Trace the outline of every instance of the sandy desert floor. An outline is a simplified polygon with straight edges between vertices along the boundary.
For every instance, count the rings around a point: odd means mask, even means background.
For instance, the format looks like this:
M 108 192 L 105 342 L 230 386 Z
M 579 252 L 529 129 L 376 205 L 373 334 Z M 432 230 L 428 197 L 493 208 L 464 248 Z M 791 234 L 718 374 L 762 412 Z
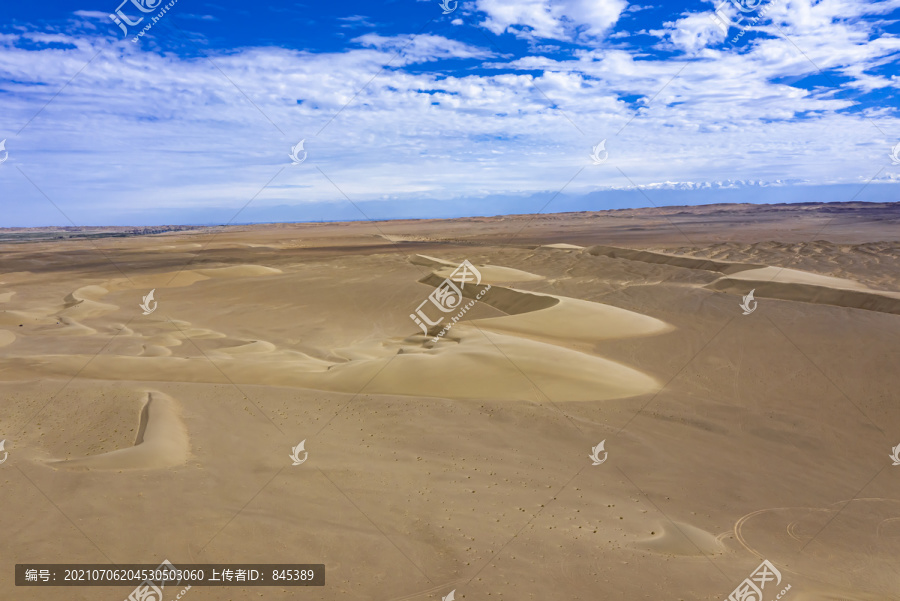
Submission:
M 31 588 L 12 585 L 15 563 L 325 563 L 326 587 L 194 587 L 182 597 L 193 600 L 295 599 L 438 600 L 455 590 L 455 599 L 723 600 L 766 559 L 780 571 L 781 581 L 766 584 L 763 600 L 818 601 L 900 600 L 900 469 L 889 456 L 900 441 L 900 204 L 721 206 L 447 220 L 244 226 L 93 240 L 10 242 L 0 245 L 0 428 L 8 458 L 0 466 L 0 599 L 121 601 L 133 587 Z M 425 335 L 409 317 L 465 259 L 479 271 L 482 282 L 465 285 L 465 302 L 481 297 L 442 338 Z M 309 459 L 296 466 L 288 455 L 303 440 Z M 754 289 L 757 309 L 746 315 L 739 304 Z M 139 305 L 152 289 L 157 309 L 146 315 Z M 602 463 L 593 466 L 591 451 L 603 441 Z

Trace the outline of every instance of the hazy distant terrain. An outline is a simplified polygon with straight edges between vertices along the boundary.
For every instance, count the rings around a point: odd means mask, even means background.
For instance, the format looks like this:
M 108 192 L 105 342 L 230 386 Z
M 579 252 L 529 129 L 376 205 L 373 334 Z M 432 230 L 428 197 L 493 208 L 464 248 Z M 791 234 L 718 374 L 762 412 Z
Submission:
M 158 234 L 171 231 L 187 231 L 199 228 L 192 226 L 162 226 L 128 227 L 111 226 L 107 227 L 73 227 L 13 228 L 0 228 L 0 243 L 19 242 L 34 242 L 56 240 L 89 239 L 112 237 L 123 237 L 137 235 L 147 235 Z M 202 228 L 206 229 L 218 229 L 216 228 Z

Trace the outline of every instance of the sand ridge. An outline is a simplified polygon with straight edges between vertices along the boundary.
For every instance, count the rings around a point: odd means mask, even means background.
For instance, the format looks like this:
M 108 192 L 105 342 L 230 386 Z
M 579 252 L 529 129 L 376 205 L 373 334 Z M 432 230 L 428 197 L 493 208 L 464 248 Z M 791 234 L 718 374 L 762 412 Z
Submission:
M 900 314 L 900 292 L 873 290 L 864 284 L 849 279 L 818 274 L 795 269 L 748 263 L 728 262 L 655 252 L 604 246 L 594 246 L 586 250 L 590 254 L 720 273 L 728 275 L 707 284 L 708 289 L 744 295 L 754 288 L 756 298 L 767 298 L 823 304 L 896 314 Z
M 329 362 L 261 340 L 242 340 L 180 320 L 167 327 L 140 326 L 144 334 L 135 329 L 117 335 L 118 352 L 91 358 L 77 355 L 45 355 L 29 360 L 44 370 L 64 374 L 83 362 L 82 376 L 99 379 L 131 379 L 150 382 L 162 370 L 172 382 L 222 382 L 224 371 L 232 381 L 242 384 L 270 384 L 346 392 L 355 392 L 365 387 L 366 392 L 463 399 L 591 401 L 635 396 L 658 390 L 660 383 L 653 377 L 618 362 L 567 346 L 566 341 L 592 342 L 662 334 L 675 329 L 661 320 L 612 306 L 554 295 L 533 293 L 494 285 L 482 301 L 508 314 L 504 317 L 480 319 L 459 323 L 435 345 L 426 337 L 416 335 L 330 350 L 347 361 Z M 222 341 L 201 356 L 190 358 L 172 356 L 172 347 L 181 346 L 186 338 Z M 527 272 L 481 265 L 477 268 L 487 277 L 532 281 L 542 279 Z M 440 268 L 419 282 L 437 286 L 446 276 L 443 263 L 426 257 L 414 258 Z M 101 287 L 78 291 L 78 303 L 88 293 L 95 296 L 107 293 Z M 264 272 L 232 269 L 231 274 L 257 275 Z M 468 287 L 466 295 L 475 295 L 482 287 Z M 470 378 L 457 378 L 458 373 L 470 374 Z M 529 375 L 530 382 L 521 377 L 523 371 Z
M 181 409 L 178 402 L 170 396 L 157 391 L 148 391 L 146 395 L 147 399 L 140 412 L 139 427 L 134 446 L 84 458 L 47 461 L 48 465 L 55 468 L 69 469 L 116 470 L 131 469 L 160 469 L 183 465 L 188 459 L 190 452 L 190 444 L 187 430 L 181 416 Z
M 638 542 L 636 546 L 659 554 L 688 556 L 699 555 L 715 555 L 723 552 L 716 536 L 699 528 L 685 523 L 674 522 L 657 525 L 658 529 L 649 538 Z

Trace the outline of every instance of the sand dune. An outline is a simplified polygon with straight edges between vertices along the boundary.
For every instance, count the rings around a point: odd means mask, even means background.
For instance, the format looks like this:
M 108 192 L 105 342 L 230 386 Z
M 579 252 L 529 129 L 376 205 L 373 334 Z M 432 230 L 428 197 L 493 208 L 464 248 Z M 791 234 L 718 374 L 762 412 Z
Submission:
M 492 265 L 479 265 L 478 269 L 482 277 L 482 284 L 499 284 L 511 282 L 521 282 L 545 280 L 543 276 L 525 271 L 507 267 Z M 435 270 L 434 273 L 443 279 L 450 277 L 453 272 L 456 268 L 455 264 L 453 267 L 445 267 Z
M 820 287 L 841 290 L 871 291 L 868 286 L 848 279 L 829 276 L 802 271 L 794 269 L 770 266 L 748 270 L 730 275 L 728 279 L 734 280 L 761 281 L 777 283 L 812 285 Z M 900 298 L 900 294 L 894 294 L 885 291 L 885 295 Z
M 479 265 L 477 268 L 482 277 L 482 284 L 496 284 L 512 282 L 534 281 L 543 280 L 543 276 L 517 269 L 502 266 L 488 265 Z M 417 265 L 422 265 L 434 269 L 433 273 L 437 275 L 441 281 L 451 276 L 454 270 L 458 267 L 459 263 L 438 259 L 424 255 L 416 255 L 410 258 L 410 262 Z
M 66 308 L 76 305 L 85 300 L 94 300 L 108 294 L 109 292 L 106 288 L 96 285 L 87 285 L 79 288 L 68 295 L 64 299 Z
M 714 555 L 723 552 L 714 535 L 703 530 L 682 522 L 667 523 L 658 526 L 657 533 L 646 539 L 639 542 L 636 546 L 659 554 L 688 556 L 699 555 Z
M 563 347 L 494 332 L 488 334 L 470 326 L 459 324 L 432 350 L 421 346 L 427 339 L 419 334 L 405 341 L 395 341 L 357 349 L 354 358 L 346 363 L 328 363 L 294 352 L 273 353 L 268 345 L 256 341 L 252 349 L 216 351 L 215 366 L 205 357 L 188 358 L 168 356 L 159 350 L 135 357 L 104 355 L 95 357 L 46 355 L 18 364 L 24 374 L 37 367 L 45 372 L 64 374 L 83 365 L 81 376 L 98 379 L 152 381 L 161 370 L 174 382 L 225 382 L 223 370 L 234 383 L 302 387 L 355 393 L 363 388 L 368 393 L 501 400 L 543 400 L 545 395 L 555 401 L 585 401 L 627 397 L 658 390 L 659 384 L 654 378 L 619 363 Z
M 505 312 L 507 317 L 481 319 L 476 322 L 478 326 L 498 331 L 545 338 L 594 342 L 602 340 L 657 335 L 673 330 L 672 326 L 656 318 L 608 305 L 555 295 L 539 293 L 497 286 L 493 286 L 479 301 Z M 436 273 L 420 279 L 420 283 L 437 286 L 443 281 L 441 274 Z M 470 286 L 462 290 L 465 297 L 474 299 L 484 286 Z
M 566 243 L 556 243 L 554 244 L 541 245 L 540 248 L 547 248 L 567 250 L 582 250 L 585 248 L 582 246 Z
M 543 310 L 558 304 L 560 299 L 551 295 L 539 294 L 496 286 L 492 286 L 491 290 L 481 298 L 482 302 L 498 309 L 503 312 L 511 315 Z M 486 289 L 487 283 L 477 286 L 471 283 L 461 289 L 463 296 L 470 299 L 475 299 L 477 295 Z M 417 282 L 430 286 L 436 287 L 442 284 L 446 277 L 433 272 L 421 278 Z
M 61 316 L 58 318 L 59 322 L 62 327 L 56 329 L 54 333 L 57 335 L 66 336 L 78 336 L 76 337 L 92 336 L 98 333 L 96 329 L 86 326 L 72 318 L 67 316 Z
M 199 243 L 184 243 L 180 244 L 166 245 L 159 247 L 164 250 L 173 249 L 199 249 L 203 247 L 203 245 Z
M 281 274 L 283 272 L 279 269 L 258 265 L 236 265 L 232 266 L 206 269 L 194 269 L 195 272 L 210 278 L 237 278 L 256 277 Z
M 56 322 L 56 318 L 51 319 L 48 313 L 44 313 L 39 311 L 17 310 L 5 310 L 0 312 L 0 325 L 5 326 L 12 326 L 16 327 L 25 323 L 34 324 L 35 322 L 44 324 Z
M 595 246 L 586 250 L 591 254 L 678 267 L 723 273 L 729 275 L 710 283 L 706 287 L 714 290 L 744 295 L 754 288 L 756 298 L 769 298 L 830 305 L 896 314 L 900 314 L 900 293 L 874 290 L 863 284 L 849 279 L 823 275 L 794 269 L 748 263 L 724 262 L 685 256 L 604 246 Z
M 484 334 L 472 326 L 456 325 L 446 340 L 427 351 L 398 349 L 399 354 L 391 360 L 383 359 L 357 362 L 335 367 L 324 374 L 306 377 L 307 385 L 314 384 L 327 389 L 351 391 L 358 389 L 371 379 L 365 390 L 372 393 L 387 393 L 448 398 L 488 399 L 509 401 L 514 400 L 590 401 L 632 396 L 656 390 L 660 385 L 655 379 L 639 371 L 606 359 L 552 345 L 497 333 Z
M 866 291 L 843 288 L 838 288 L 797 283 L 789 283 L 744 279 L 723 278 L 708 285 L 707 288 L 737 294 L 745 294 L 751 289 L 755 289 L 756 298 L 768 298 L 821 304 L 895 314 L 900 314 L 900 294 L 877 291 Z
M 97 299 L 109 293 L 105 287 L 92 285 L 80 288 L 67 295 L 64 299 L 63 309 L 54 314 L 72 319 L 85 319 L 98 317 L 120 309 L 117 305 L 99 302 Z
M 608 305 L 554 295 L 530 293 L 522 293 L 531 296 L 549 298 L 557 302 L 538 311 L 509 312 L 510 316 L 477 320 L 478 325 L 489 329 L 560 340 L 595 342 L 606 340 L 658 335 L 674 330 L 673 326 L 653 317 Z M 493 299 L 494 288 L 482 300 L 494 306 L 507 304 Z M 522 304 L 516 303 L 518 309 Z
M 256 265 L 236 265 L 231 266 L 163 273 L 129 279 L 117 278 L 98 284 L 82 286 L 63 296 L 61 306 L 51 307 L 32 306 L 27 309 L 12 309 L 0 311 L 0 326 L 38 325 L 51 326 L 53 335 L 76 338 L 94 336 L 98 330 L 82 322 L 99 318 L 120 310 L 121 306 L 97 300 L 113 292 L 132 290 L 144 283 L 147 287 L 163 282 L 169 287 L 183 287 L 211 279 L 232 279 L 261 277 L 283 273 L 279 269 Z M 187 328 L 184 333 L 167 332 L 146 339 L 143 347 L 139 345 L 131 348 L 143 348 L 142 354 L 149 356 L 163 356 L 171 353 L 164 348 L 179 345 L 184 337 L 200 339 L 224 337 L 224 334 L 201 328 L 191 328 L 189 324 L 183 324 Z M 117 333 L 119 338 L 145 338 L 128 329 Z M 0 338 L 0 346 L 8 345 L 15 339 L 3 334 Z M 3 294 L 4 302 L 9 302 L 15 292 Z M 5 278 L 17 274 L 4 274 Z M 28 275 L 26 271 L 18 275 Z
M 746 270 L 767 267 L 762 265 L 716 261 L 684 256 L 678 256 L 648 251 L 599 245 L 587 248 L 585 252 L 597 256 L 604 256 L 658 264 L 730 274 Z
M 159 469 L 185 464 L 190 452 L 190 445 L 187 431 L 180 414 L 181 410 L 177 402 L 169 396 L 159 392 L 147 392 L 147 400 L 140 413 L 139 428 L 133 447 L 77 459 L 49 461 L 48 465 L 56 468 L 110 470 L 135 469 Z
M 128 279 L 124 278 L 117 278 L 103 283 L 103 287 L 111 291 L 135 289 L 140 290 L 175 288 L 190 286 L 196 283 L 210 279 L 226 279 L 249 278 L 280 274 L 282 271 L 276 268 L 249 264 L 207 268 L 197 268 L 149 274 L 130 275 Z
M 230 355 L 241 355 L 250 354 L 269 353 L 274 351 L 278 348 L 274 344 L 264 341 L 254 341 L 249 343 L 236 346 L 218 349 L 218 353 L 224 353 Z
M 221 368 L 236 383 L 296 386 L 353 393 L 364 388 L 366 392 L 464 399 L 586 401 L 628 397 L 656 391 L 660 384 L 655 378 L 615 361 L 567 347 L 567 341 L 590 342 L 653 335 L 671 331 L 673 327 L 657 319 L 615 307 L 554 295 L 541 294 L 493 286 L 481 301 L 509 314 L 505 317 L 482 319 L 456 325 L 436 346 L 427 337 L 416 335 L 406 339 L 369 343 L 333 351 L 347 358 L 345 363 L 329 363 L 259 340 L 235 344 L 226 342 L 224 334 L 179 321 L 177 331 L 145 337 L 135 333 L 131 337 L 143 342 L 138 351 L 98 356 L 89 362 L 84 357 L 43 355 L 40 359 L 41 369 L 66 372 L 82 361 L 88 363 L 81 372 L 86 378 L 152 380 L 161 369 L 172 382 L 222 382 Z M 215 366 L 204 357 L 173 357 L 169 347 L 179 346 L 186 337 L 224 341 L 214 352 Z M 440 271 L 419 281 L 436 286 L 445 279 Z M 472 297 L 486 286 L 465 286 L 465 294 Z M 442 262 L 424 257 L 432 265 L 444 266 Z
M 144 344 L 146 345 L 142 345 L 141 355 L 149 357 L 166 357 L 172 355 L 172 351 L 165 346 Z

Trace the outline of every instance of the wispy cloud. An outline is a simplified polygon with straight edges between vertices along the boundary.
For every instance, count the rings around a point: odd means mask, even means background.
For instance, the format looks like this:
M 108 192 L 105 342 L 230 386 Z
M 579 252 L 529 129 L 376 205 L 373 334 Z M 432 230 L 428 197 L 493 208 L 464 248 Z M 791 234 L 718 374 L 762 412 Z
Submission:
M 363 27 L 368 28 L 373 28 L 377 25 L 367 17 L 362 15 L 352 15 L 345 17 L 339 17 L 338 19 L 341 23 L 340 27 L 347 28 L 359 28 Z

